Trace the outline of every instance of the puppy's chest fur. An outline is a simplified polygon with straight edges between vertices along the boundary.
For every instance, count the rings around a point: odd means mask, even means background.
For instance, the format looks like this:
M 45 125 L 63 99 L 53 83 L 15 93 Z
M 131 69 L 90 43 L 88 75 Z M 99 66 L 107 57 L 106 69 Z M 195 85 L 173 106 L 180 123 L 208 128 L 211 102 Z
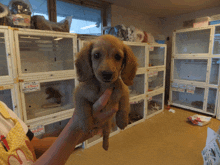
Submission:
M 90 102 L 94 104 L 101 96 L 105 91 L 106 89 L 110 87 L 114 87 L 114 89 L 107 104 L 104 109 L 108 109 L 113 107 L 115 104 L 119 103 L 120 100 L 122 96 L 123 90 L 124 90 L 123 87 L 124 84 L 121 79 L 118 79 L 117 81 L 110 85 L 106 86 L 105 84 L 101 84 L 95 80 L 91 81 L 87 84 L 88 94 L 86 97 L 88 100 Z

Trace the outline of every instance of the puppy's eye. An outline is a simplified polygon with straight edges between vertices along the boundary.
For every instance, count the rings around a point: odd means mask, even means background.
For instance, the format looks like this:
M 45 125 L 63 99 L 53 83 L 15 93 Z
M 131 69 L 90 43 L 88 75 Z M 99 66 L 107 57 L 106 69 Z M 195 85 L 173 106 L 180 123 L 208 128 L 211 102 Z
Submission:
M 115 57 L 115 59 L 119 61 L 121 58 L 122 57 L 118 54 L 116 54 Z
M 95 53 L 94 56 L 95 59 L 99 59 L 100 57 L 100 53 Z

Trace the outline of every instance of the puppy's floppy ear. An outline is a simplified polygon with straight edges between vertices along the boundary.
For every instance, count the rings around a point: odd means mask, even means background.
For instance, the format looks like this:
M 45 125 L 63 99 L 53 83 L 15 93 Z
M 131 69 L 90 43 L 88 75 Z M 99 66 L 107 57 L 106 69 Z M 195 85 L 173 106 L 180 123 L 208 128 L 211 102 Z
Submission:
M 75 63 L 78 79 L 81 82 L 85 81 L 92 78 L 94 74 L 93 74 L 91 58 L 91 52 L 93 44 L 91 41 L 90 43 L 86 44 L 87 45 L 83 47 L 77 55 L 76 58 Z
M 137 68 L 138 66 L 137 59 L 134 54 L 130 47 L 126 45 L 124 45 L 124 61 L 123 59 L 124 68 L 123 68 L 121 73 L 121 77 L 124 83 L 128 86 L 134 85 L 133 84 L 133 80 L 136 74 Z

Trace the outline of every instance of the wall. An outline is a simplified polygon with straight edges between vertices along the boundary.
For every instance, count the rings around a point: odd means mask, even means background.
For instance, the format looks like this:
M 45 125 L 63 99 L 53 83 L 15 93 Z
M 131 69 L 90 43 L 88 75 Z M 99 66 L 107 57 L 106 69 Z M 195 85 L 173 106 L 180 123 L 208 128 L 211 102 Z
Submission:
M 111 5 L 111 26 L 115 26 L 118 25 L 123 24 L 127 27 L 132 25 L 142 30 L 152 34 L 155 38 L 158 35 L 162 34 L 161 28 L 160 28 L 163 22 L 159 19 L 159 18 L 147 15 L 140 12 L 135 11 L 121 7 L 115 5 Z
M 160 29 L 163 34 L 167 36 L 171 36 L 174 29 L 175 30 L 183 29 L 182 24 L 183 26 L 183 21 L 191 20 L 193 19 L 202 17 L 215 15 L 220 14 L 220 6 L 218 7 L 212 8 L 198 11 L 196 12 L 191 13 L 178 16 L 173 17 L 169 17 L 165 18 L 162 24 L 161 29 Z
M 175 30 L 183 29 L 183 22 L 185 21 L 194 19 L 202 17 L 215 15 L 220 14 L 220 7 L 214 7 L 216 8 L 212 8 L 199 11 L 187 14 L 172 17 L 162 18 L 160 24 L 161 22 L 160 30 L 163 35 L 170 38 L 170 40 L 166 42 L 167 46 L 167 65 L 166 84 L 166 89 L 165 100 L 168 100 L 169 96 L 169 92 L 170 76 L 171 59 L 172 47 L 172 32 Z
M 145 14 L 135 11 L 121 7 L 114 5 L 112 5 L 111 8 L 111 26 L 115 26 L 118 25 L 123 24 L 127 27 L 132 25 L 140 29 L 153 34 L 155 36 L 161 33 L 161 29 L 159 27 L 160 20 L 159 19 L 155 17 L 151 17 Z
M 157 36 L 158 34 L 162 34 L 166 36 L 164 37 L 169 37 L 169 40 L 166 41 L 167 47 L 167 51 L 166 82 L 166 92 L 165 97 L 166 103 L 169 98 L 170 75 L 171 60 L 172 46 L 172 32 L 175 30 L 182 29 L 183 22 L 189 20 L 202 17 L 216 15 L 216 14 L 220 14 L 220 7 L 217 7 L 209 9 L 199 11 L 187 14 L 172 17 L 162 18 L 158 18 L 144 14 L 140 12 L 135 11 L 118 6 L 114 5 L 111 5 L 111 26 L 115 26 L 119 24 L 123 24 L 126 26 L 130 26 L 132 25 L 145 31 L 153 34 L 153 36 Z

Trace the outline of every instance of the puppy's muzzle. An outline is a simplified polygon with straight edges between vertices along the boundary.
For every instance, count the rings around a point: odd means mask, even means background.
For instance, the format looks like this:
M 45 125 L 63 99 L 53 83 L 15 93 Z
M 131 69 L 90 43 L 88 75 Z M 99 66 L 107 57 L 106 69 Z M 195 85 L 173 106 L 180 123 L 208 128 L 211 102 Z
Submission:
M 113 76 L 113 72 L 109 71 L 104 71 L 103 70 L 102 75 L 103 80 L 107 82 L 112 80 Z

